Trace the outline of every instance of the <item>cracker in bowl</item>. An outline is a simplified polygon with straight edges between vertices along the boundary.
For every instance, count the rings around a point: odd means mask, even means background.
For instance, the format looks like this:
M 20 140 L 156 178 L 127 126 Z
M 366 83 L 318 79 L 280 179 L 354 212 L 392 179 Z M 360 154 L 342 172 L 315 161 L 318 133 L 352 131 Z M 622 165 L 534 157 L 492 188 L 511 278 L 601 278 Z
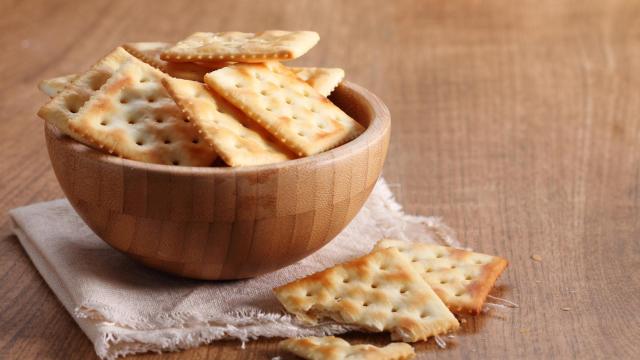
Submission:
M 42 80 L 38 85 L 39 90 L 40 90 L 47 95 L 52 98 L 58 94 L 74 81 L 78 76 L 77 74 L 70 74 L 68 75 L 58 76 L 58 77 Z
M 263 64 L 270 70 L 285 76 L 293 76 L 298 78 L 309 84 L 313 88 L 321 95 L 325 97 L 328 97 L 344 78 L 344 70 L 337 68 L 307 67 L 288 67 L 278 61 L 268 61 Z
M 281 142 L 301 156 L 309 156 L 338 146 L 351 140 L 364 131 L 362 126 L 307 83 L 291 73 L 273 71 L 270 64 L 237 64 L 211 72 L 205 76 L 205 82 L 213 89 L 261 125 Z
M 69 121 L 69 125 L 72 130 L 107 151 L 129 159 L 159 164 L 194 166 L 210 166 L 216 157 L 216 153 L 199 135 L 163 87 L 161 81 L 165 74 L 133 57 L 121 65 L 106 82 Z
M 130 53 L 148 64 L 176 78 L 191 80 L 202 82 L 205 74 L 209 72 L 223 67 L 230 64 L 226 62 L 201 64 L 193 63 L 176 63 L 163 60 L 160 57 L 161 52 L 166 50 L 172 46 L 170 43 L 162 42 L 131 42 L 121 46 Z
M 38 116 L 50 123 L 67 135 L 80 142 L 90 145 L 87 140 L 83 136 L 72 129 L 69 125 L 70 120 L 75 117 L 80 110 L 93 94 L 98 91 L 120 66 L 124 62 L 134 58 L 123 49 L 119 47 L 107 55 L 103 58 L 86 72 L 76 77 L 71 83 L 67 85 L 48 102 L 38 110 Z
M 205 140 L 209 142 L 229 166 L 237 166 L 260 165 L 284 161 L 295 158 L 294 154 L 278 143 L 276 139 L 236 108 L 216 93 L 211 91 L 205 84 L 193 81 L 169 78 L 164 78 L 163 84 L 173 98 Z
M 223 61 L 254 62 L 263 62 L 267 60 L 290 60 L 301 56 L 311 49 L 319 40 L 319 36 L 316 32 L 308 31 L 293 31 L 270 30 L 259 33 L 227 32 L 212 33 L 208 32 L 197 32 L 161 53 L 161 59 L 174 62 L 200 62 Z
M 306 67 L 290 67 L 291 71 L 299 78 L 308 83 L 322 95 L 328 97 L 341 82 L 345 75 L 344 70 L 339 68 Z

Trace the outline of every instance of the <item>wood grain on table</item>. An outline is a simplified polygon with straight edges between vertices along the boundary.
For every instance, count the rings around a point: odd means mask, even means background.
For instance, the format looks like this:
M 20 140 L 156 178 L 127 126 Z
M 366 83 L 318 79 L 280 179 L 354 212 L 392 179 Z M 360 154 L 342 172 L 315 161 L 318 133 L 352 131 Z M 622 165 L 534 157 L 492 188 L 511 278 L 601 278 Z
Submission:
M 14 1 L 0 1 L 0 44 L 3 55 L 0 65 L 0 251 L 0 359 L 95 358 L 92 346 L 45 284 L 10 231 L 6 212 L 16 206 L 62 197 L 44 148 L 43 122 L 34 115 L 46 98 L 35 89 L 40 79 L 84 70 L 109 50 L 126 41 L 177 40 L 197 30 L 311 29 L 320 33 L 322 41 L 296 64 L 344 67 L 348 79 L 369 88 L 386 102 L 392 113 L 393 134 L 384 173 L 407 212 L 442 216 L 465 244 L 477 250 L 501 255 L 512 261 L 493 294 L 516 302 L 521 308 L 470 318 L 444 351 L 430 342 L 416 345 L 420 358 L 634 358 L 640 351 L 640 146 L 640 1 L 271 1 Z M 263 359 L 276 355 L 276 340 L 258 340 L 241 349 L 239 342 L 227 341 L 168 355 L 162 358 Z M 354 334 L 348 340 L 384 344 L 388 336 Z

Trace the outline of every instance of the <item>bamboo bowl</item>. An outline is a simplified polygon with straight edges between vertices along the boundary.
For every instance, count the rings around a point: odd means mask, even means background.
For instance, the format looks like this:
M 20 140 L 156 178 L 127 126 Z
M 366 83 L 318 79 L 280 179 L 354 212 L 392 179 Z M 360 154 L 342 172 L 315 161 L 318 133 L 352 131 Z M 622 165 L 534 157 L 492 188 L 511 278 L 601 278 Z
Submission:
M 365 202 L 381 172 L 387 151 L 390 132 L 390 116 L 387 108 L 376 96 L 357 84 L 345 82 L 336 89 L 331 97 L 333 102 L 367 128 L 356 140 L 324 153 L 277 164 L 238 168 L 201 168 L 150 164 L 124 159 L 99 152 L 74 141 L 49 125 L 44 126 L 49 156 L 59 183 L 74 209 L 96 234 L 115 249 L 152 268 L 184 277 L 203 279 L 238 279 L 252 277 L 282 268 L 311 254 L 332 240 L 353 218 Z

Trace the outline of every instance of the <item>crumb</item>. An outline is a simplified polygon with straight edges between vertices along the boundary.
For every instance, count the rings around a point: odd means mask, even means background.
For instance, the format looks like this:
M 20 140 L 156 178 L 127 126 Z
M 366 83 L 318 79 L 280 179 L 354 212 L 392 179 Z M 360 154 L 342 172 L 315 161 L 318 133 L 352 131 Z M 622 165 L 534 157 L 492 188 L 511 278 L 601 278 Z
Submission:
M 487 303 L 484 305 L 489 305 L 514 308 L 519 308 L 519 305 L 509 300 L 497 297 L 491 295 L 487 295 L 487 298 L 490 299 L 498 301 L 500 303 Z
M 569 307 L 564 307 L 560 309 L 563 311 L 569 311 L 572 309 Z
M 537 254 L 533 254 L 532 256 L 531 254 L 531 259 L 535 261 L 540 262 L 542 261 L 542 257 L 541 256 Z

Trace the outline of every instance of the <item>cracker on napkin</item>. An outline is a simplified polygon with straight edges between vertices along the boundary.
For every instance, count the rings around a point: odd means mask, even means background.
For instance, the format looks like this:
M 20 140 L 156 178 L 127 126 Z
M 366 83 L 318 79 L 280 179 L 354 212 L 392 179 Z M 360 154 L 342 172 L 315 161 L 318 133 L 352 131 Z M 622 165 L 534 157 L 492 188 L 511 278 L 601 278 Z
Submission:
M 308 83 L 322 95 L 326 97 L 330 95 L 333 91 L 340 83 L 344 77 L 345 74 L 343 69 L 337 68 L 302 67 L 290 67 L 291 71 L 299 78 Z
M 165 74 L 136 58 L 132 58 L 121 66 L 69 122 L 69 126 L 75 131 L 95 144 L 122 157 L 151 163 L 194 166 L 210 166 L 216 156 L 215 151 L 204 141 L 199 136 L 195 128 L 184 115 L 163 87 L 161 81 Z
M 296 58 L 302 55 L 312 48 L 319 40 L 319 36 L 316 32 L 308 31 L 292 31 L 270 30 L 259 33 L 227 32 L 212 33 L 208 32 L 196 32 L 160 54 L 162 59 L 175 62 L 187 62 L 202 61 L 206 62 L 215 61 L 262 62 L 266 60 L 287 60 Z
M 38 85 L 39 90 L 40 90 L 51 98 L 55 96 L 63 90 L 75 80 L 79 76 L 76 74 L 71 74 L 48 79 L 42 80 Z
M 164 42 L 133 42 L 124 44 L 122 47 L 136 57 L 150 65 L 174 77 L 179 78 L 203 82 L 204 75 L 209 72 L 223 67 L 230 64 L 225 62 L 215 63 L 200 64 L 192 63 L 177 63 L 165 61 L 160 58 L 160 53 L 170 48 L 172 44 Z
M 277 144 L 277 140 L 247 116 L 210 89 L 204 84 L 194 81 L 167 78 L 162 81 L 169 93 L 204 138 L 213 146 L 217 153 L 229 166 L 239 166 L 258 165 L 284 161 L 295 157 L 295 155 L 281 145 Z
M 85 103 L 111 76 L 120 66 L 124 62 L 135 58 L 119 46 L 113 51 L 102 59 L 89 70 L 85 73 L 80 75 L 47 103 L 39 109 L 38 114 L 41 118 L 54 125 L 61 131 L 78 141 L 86 144 L 88 141 L 69 127 L 69 123 L 70 119 L 76 116 Z
M 416 271 L 405 257 L 395 247 L 376 251 L 357 259 L 328 269 L 274 289 L 275 295 L 289 313 L 294 314 L 301 320 L 314 325 L 320 318 L 330 318 L 340 323 L 358 326 L 371 331 L 390 331 L 392 339 L 397 339 L 408 342 L 423 340 L 459 328 L 459 323 L 455 317 Z
M 319 93 L 308 84 L 295 76 L 271 70 L 268 64 L 236 64 L 211 72 L 205 76 L 205 82 L 226 99 L 256 121 L 288 147 L 301 156 L 312 155 L 333 148 L 349 141 L 359 135 L 365 128 Z
M 354 359 L 381 360 L 405 360 L 412 359 L 415 355 L 414 349 L 411 345 L 404 343 L 392 343 L 382 347 L 378 347 L 369 344 L 355 345 L 351 345 L 346 341 L 340 338 L 331 336 L 319 337 L 293 338 L 281 341 L 278 345 L 279 350 L 286 351 L 304 359 L 315 360 L 331 360 Z
M 391 239 L 382 239 L 376 245 L 375 249 L 396 248 L 408 258 L 417 271 L 433 289 L 448 307 L 454 312 L 476 314 L 480 312 L 486 298 L 498 277 L 508 264 L 507 260 L 499 257 L 448 247 L 430 244 L 409 242 Z

